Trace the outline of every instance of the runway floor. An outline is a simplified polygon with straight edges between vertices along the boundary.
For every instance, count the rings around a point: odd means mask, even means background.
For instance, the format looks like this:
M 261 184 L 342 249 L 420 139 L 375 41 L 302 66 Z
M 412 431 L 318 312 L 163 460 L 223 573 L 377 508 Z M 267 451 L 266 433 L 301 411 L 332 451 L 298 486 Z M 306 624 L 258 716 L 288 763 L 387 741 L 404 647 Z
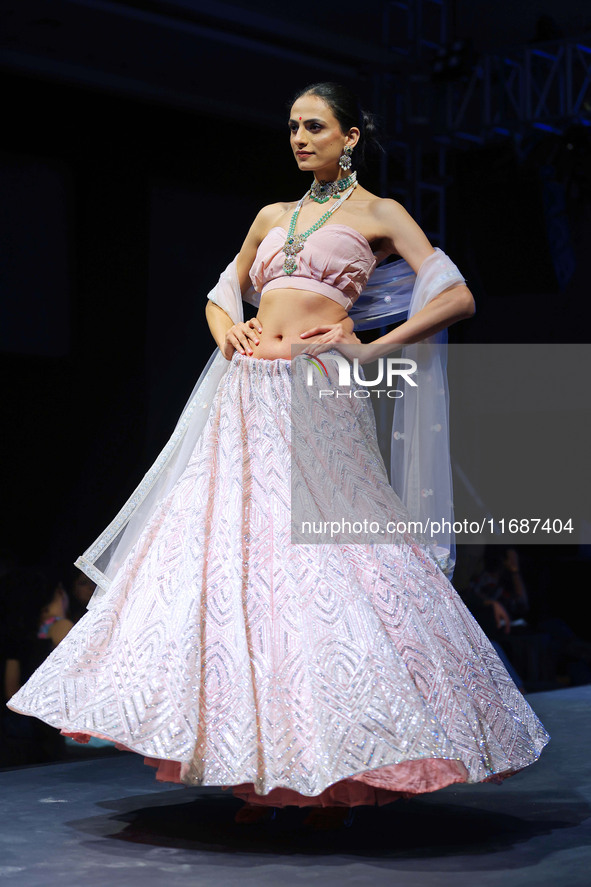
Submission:
M 416 887 L 526 887 L 587 887 L 591 882 L 591 767 L 588 748 L 591 735 L 591 685 L 531 695 L 527 698 L 553 737 L 538 762 L 500 785 L 454 786 L 432 794 L 378 808 L 357 808 L 352 826 L 329 832 L 313 832 L 300 823 L 306 814 L 292 807 L 279 812 L 275 822 L 255 825 L 236 825 L 232 819 L 241 802 L 217 788 L 187 788 L 154 782 L 154 771 L 129 752 L 101 759 L 36 766 L 0 772 L 1 841 L 0 884 L 39 887 L 69 884 L 91 887 L 203 885 L 253 887 L 289 887 L 302 884 Z

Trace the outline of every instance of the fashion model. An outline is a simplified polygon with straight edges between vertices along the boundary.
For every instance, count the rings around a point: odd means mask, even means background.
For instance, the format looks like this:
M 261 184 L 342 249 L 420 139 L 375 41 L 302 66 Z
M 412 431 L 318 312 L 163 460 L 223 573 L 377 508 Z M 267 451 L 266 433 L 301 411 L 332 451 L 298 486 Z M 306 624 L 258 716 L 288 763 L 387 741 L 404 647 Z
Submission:
M 39 718 L 82 741 L 96 735 L 145 756 L 160 780 L 227 787 L 246 802 L 236 819 L 254 822 L 287 805 L 308 806 L 310 824 L 341 820 L 357 805 L 379 805 L 456 783 L 498 781 L 534 762 L 550 738 L 450 583 L 451 547 L 430 547 L 408 533 L 384 543 L 293 542 L 291 522 L 291 488 L 295 475 L 317 513 L 338 493 L 355 514 L 372 500 L 383 515 L 411 515 L 412 483 L 400 498 L 388 481 L 365 400 L 333 400 L 320 427 L 308 428 L 315 441 L 311 460 L 292 456 L 292 394 L 301 357 L 291 358 L 294 344 L 334 367 L 329 356 L 360 345 L 355 330 L 402 315 L 408 319 L 364 347 L 364 360 L 389 354 L 400 346 L 433 340 L 451 324 L 473 314 L 474 300 L 456 266 L 430 240 L 398 202 L 371 194 L 358 181 L 356 168 L 373 136 L 373 122 L 346 88 L 330 82 L 305 88 L 292 102 L 288 120 L 290 150 L 309 187 L 300 201 L 270 204 L 259 211 L 239 252 L 210 294 L 205 312 L 217 348 L 200 379 L 167 446 L 113 522 L 76 563 L 98 586 L 87 613 L 8 703 L 13 710 Z M 408 417 L 402 467 L 416 460 L 421 416 Z M 259 305 L 255 318 L 243 321 L 242 297 Z M 298 447 L 305 446 L 308 420 L 299 412 Z M 447 473 L 427 458 L 423 472 Z M 403 258 L 376 269 L 391 254 Z

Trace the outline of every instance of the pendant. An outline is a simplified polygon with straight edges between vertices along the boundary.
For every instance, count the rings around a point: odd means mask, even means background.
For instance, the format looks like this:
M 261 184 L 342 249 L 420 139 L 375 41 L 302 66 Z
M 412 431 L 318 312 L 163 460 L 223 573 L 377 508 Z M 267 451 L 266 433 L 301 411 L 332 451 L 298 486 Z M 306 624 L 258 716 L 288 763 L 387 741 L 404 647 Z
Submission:
M 316 183 L 315 181 L 311 189 L 311 199 L 318 203 L 322 204 L 328 202 L 332 194 L 332 182 L 324 182 Z
M 283 251 L 286 256 L 283 266 L 283 270 L 287 275 L 291 275 L 297 268 L 297 262 L 295 257 L 299 251 L 303 249 L 306 240 L 300 235 L 292 234 L 287 236 Z

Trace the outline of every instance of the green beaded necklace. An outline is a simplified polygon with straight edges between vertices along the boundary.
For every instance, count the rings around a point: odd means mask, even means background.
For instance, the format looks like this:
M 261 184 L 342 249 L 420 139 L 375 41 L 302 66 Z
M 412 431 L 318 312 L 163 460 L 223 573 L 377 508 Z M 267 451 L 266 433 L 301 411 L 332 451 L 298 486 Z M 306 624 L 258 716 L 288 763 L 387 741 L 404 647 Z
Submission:
M 300 200 L 297 205 L 292 216 L 283 249 L 286 256 L 283 266 L 283 270 L 286 275 L 292 275 L 297 267 L 296 254 L 303 249 L 306 240 L 313 232 L 319 229 L 350 195 L 354 190 L 357 183 L 355 181 L 349 190 L 342 194 L 332 207 L 326 212 L 306 231 L 298 235 L 294 234 L 298 217 L 304 201 L 311 194 L 311 189 L 306 192 Z

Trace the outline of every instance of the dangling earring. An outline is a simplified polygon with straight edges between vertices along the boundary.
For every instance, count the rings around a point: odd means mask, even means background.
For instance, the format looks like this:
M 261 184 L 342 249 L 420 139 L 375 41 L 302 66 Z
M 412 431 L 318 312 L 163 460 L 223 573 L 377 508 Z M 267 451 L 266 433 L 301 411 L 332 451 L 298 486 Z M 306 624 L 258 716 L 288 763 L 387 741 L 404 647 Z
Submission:
M 339 166 L 345 171 L 349 170 L 352 162 L 351 157 L 353 149 L 351 146 L 344 146 L 343 151 L 339 159 Z

